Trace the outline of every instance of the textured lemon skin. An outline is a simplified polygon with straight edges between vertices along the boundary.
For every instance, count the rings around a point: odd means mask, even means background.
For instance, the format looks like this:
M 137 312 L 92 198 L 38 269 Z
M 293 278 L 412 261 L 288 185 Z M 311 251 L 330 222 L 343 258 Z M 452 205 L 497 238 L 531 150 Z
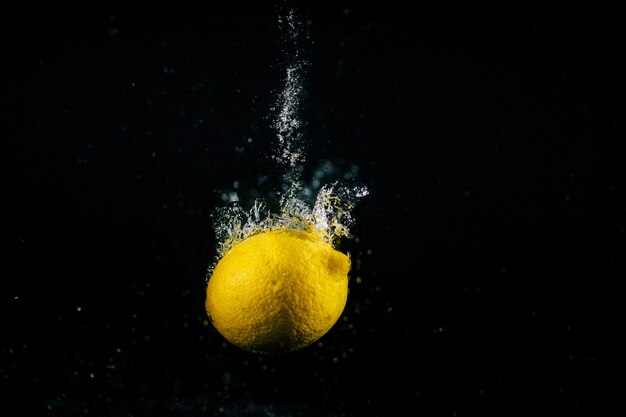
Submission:
M 345 307 L 348 291 L 348 275 L 351 259 L 309 232 L 281 229 L 252 236 L 235 245 L 219 261 L 208 283 L 205 308 L 217 330 L 230 342 L 244 349 L 255 352 L 274 353 L 297 350 L 314 342 L 326 333 L 337 321 Z

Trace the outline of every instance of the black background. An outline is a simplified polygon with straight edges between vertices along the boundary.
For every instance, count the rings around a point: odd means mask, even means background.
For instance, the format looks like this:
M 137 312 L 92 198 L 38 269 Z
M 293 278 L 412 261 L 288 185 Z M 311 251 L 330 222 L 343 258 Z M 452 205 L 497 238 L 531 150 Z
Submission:
M 302 49 L 308 61 L 304 117 L 309 145 L 307 171 L 328 159 L 342 170 L 354 163 L 372 192 L 356 209 L 355 239 L 341 243 L 352 254 L 351 293 L 343 318 L 319 343 L 292 354 L 269 356 L 251 354 L 226 343 L 206 320 L 204 309 L 205 272 L 216 252 L 210 212 L 222 203 L 220 192 L 238 181 L 250 191 L 258 175 L 279 175 L 271 160 L 271 106 L 282 83 L 284 50 L 274 5 L 190 8 L 26 10 L 4 14 L 2 45 L 2 203 L 0 303 L 0 409 L 2 415 L 100 416 L 161 415 L 287 416 L 540 415 L 546 413 L 594 415 L 603 404 L 609 368 L 605 308 L 618 279 L 624 244 L 624 101 L 617 90 L 624 63 L 616 11 L 406 9 L 389 4 L 370 6 L 338 2 L 298 10 L 311 36 Z

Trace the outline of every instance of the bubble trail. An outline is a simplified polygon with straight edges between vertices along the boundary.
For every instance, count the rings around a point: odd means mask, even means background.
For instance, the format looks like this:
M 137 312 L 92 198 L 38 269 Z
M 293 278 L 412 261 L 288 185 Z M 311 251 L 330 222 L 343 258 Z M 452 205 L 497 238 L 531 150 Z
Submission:
M 304 91 L 302 80 L 306 62 L 300 58 L 300 51 L 299 46 L 302 29 L 300 22 L 296 20 L 294 11 L 290 10 L 285 19 L 279 15 L 278 23 L 282 33 L 286 33 L 286 38 L 282 41 L 287 45 L 284 50 L 287 62 L 283 88 L 278 98 L 277 103 L 279 110 L 273 126 L 277 133 L 278 145 L 272 158 L 285 168 L 283 179 L 286 184 L 297 183 L 299 179 L 298 165 L 305 162 L 303 135 L 301 131 L 302 122 L 298 116 Z
M 303 188 L 301 176 L 306 158 L 306 145 L 302 131 L 303 123 L 300 117 L 300 110 L 304 94 L 303 79 L 305 69 L 309 64 L 301 58 L 300 45 L 302 34 L 302 23 L 297 19 L 294 11 L 290 10 L 284 17 L 279 15 L 278 24 L 282 34 L 285 76 L 283 88 L 277 96 L 275 105 L 269 109 L 276 115 L 272 125 L 276 132 L 276 142 L 271 158 L 283 169 L 281 197 L 279 203 L 280 209 L 278 213 L 271 212 L 263 200 L 257 198 L 250 209 L 245 209 L 235 200 L 227 206 L 216 209 L 213 215 L 214 227 L 218 244 L 218 253 L 214 263 L 209 269 L 209 274 L 217 262 L 233 245 L 250 236 L 279 228 L 288 228 L 294 230 L 305 230 L 314 234 L 332 245 L 340 237 L 349 236 L 349 230 L 353 223 L 351 212 L 358 200 L 368 194 L 368 189 L 363 185 L 346 185 L 338 180 L 320 187 L 313 207 L 305 201 L 305 194 L 311 194 L 311 188 Z

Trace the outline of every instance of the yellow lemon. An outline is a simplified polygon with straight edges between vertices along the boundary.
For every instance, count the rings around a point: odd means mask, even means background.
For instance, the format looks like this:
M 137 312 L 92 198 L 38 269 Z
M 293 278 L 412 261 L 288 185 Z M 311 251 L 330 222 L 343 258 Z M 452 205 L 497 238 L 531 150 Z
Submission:
M 348 291 L 348 272 L 350 268 L 350 259 L 317 236 L 305 231 L 279 229 L 254 235 L 234 245 L 219 261 L 209 280 L 207 288 L 206 307 L 207 312 L 217 330 L 230 342 L 240 347 L 254 352 L 273 353 L 291 351 L 307 346 L 323 336 L 337 321 L 345 307 Z

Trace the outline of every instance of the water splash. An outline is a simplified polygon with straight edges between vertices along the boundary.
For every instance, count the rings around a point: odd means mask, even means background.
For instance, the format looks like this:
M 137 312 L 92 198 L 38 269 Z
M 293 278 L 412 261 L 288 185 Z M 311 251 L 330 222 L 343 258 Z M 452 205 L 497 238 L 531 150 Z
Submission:
M 295 188 L 289 189 L 282 197 L 280 203 L 280 213 L 272 213 L 263 201 L 258 198 L 250 209 L 246 210 L 237 202 L 233 202 L 225 207 L 218 208 L 214 213 L 214 222 L 216 235 L 218 242 L 218 259 L 227 252 L 233 245 L 250 236 L 267 231 L 282 228 L 288 228 L 294 230 L 305 230 L 318 236 L 323 240 L 331 244 L 335 242 L 337 238 L 349 236 L 349 231 L 354 222 L 351 212 L 358 200 L 368 194 L 367 186 L 359 185 L 347 185 L 335 180 L 332 184 L 322 186 L 319 191 L 313 207 L 297 194 Z
M 294 11 L 290 10 L 284 18 L 279 16 L 278 23 L 283 35 L 283 41 L 286 45 L 284 52 L 286 57 L 284 85 L 276 100 L 275 106 L 270 109 L 276 113 L 272 125 L 276 132 L 276 147 L 271 158 L 283 168 L 282 187 L 278 212 L 272 212 L 261 198 L 256 198 L 250 209 L 244 209 L 236 198 L 229 198 L 230 202 L 227 206 L 216 209 L 213 215 L 214 226 L 218 243 L 218 253 L 216 262 L 234 245 L 247 237 L 270 230 L 285 228 L 296 230 L 305 230 L 320 237 L 319 238 L 333 245 L 337 238 L 349 236 L 350 228 L 354 222 L 351 212 L 358 200 L 368 194 L 367 186 L 348 183 L 356 174 L 358 167 L 352 165 L 351 170 L 345 174 L 344 178 L 323 186 L 319 182 L 335 170 L 329 160 L 316 173 L 310 186 L 305 186 L 301 178 L 306 157 L 304 138 L 302 130 L 303 123 L 300 117 L 300 108 L 304 92 L 303 81 L 304 70 L 308 63 L 300 57 L 300 40 L 302 33 L 302 25 L 296 18 Z M 318 190 L 314 203 L 310 204 L 307 200 L 311 201 L 314 190 Z

